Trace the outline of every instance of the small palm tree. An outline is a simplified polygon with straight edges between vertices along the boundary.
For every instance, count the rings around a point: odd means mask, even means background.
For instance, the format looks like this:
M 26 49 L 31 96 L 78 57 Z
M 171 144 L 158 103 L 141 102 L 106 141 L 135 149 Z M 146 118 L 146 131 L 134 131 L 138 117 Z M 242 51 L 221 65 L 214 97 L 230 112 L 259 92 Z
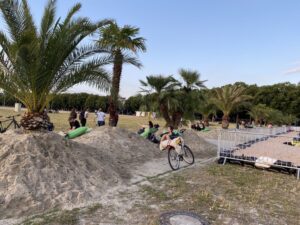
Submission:
M 207 81 L 206 80 L 202 81 L 201 79 L 200 81 L 200 74 L 197 70 L 180 69 L 179 71 L 179 75 L 180 75 L 183 81 L 181 85 L 183 87 L 176 93 L 176 97 L 179 101 L 180 102 L 179 107 L 175 108 L 175 112 L 172 117 L 173 122 L 176 127 L 180 122 L 182 118 L 183 117 L 189 120 L 194 120 L 194 114 L 198 107 L 200 103 L 199 92 L 198 90 L 202 89 L 207 87 L 203 84 Z
M 200 78 L 200 73 L 197 71 L 190 70 L 184 69 L 180 69 L 179 71 L 179 75 L 180 75 L 184 82 L 184 86 L 183 87 L 186 92 L 191 92 L 189 91 L 202 88 L 206 88 L 207 87 L 203 84 L 208 80 L 201 81 Z
M 139 68 L 143 65 L 135 57 L 130 54 L 131 52 L 136 53 L 140 51 L 146 52 L 145 39 L 141 37 L 136 37 L 139 33 L 139 28 L 134 27 L 127 25 L 123 27 L 119 27 L 116 23 L 113 23 L 108 26 L 100 29 L 100 38 L 98 43 L 101 48 L 106 48 L 110 53 L 113 59 L 113 74 L 111 91 L 109 111 L 110 117 L 109 122 L 110 126 L 117 126 L 118 119 L 117 112 L 117 106 L 119 94 L 121 77 L 123 64 L 126 63 L 133 65 Z
M 148 99 L 151 103 L 152 101 L 152 105 L 156 105 L 161 114 L 165 120 L 166 122 L 166 126 L 171 125 L 172 123 L 170 112 L 170 101 L 172 101 L 172 98 L 170 94 L 179 84 L 172 76 L 168 76 L 156 75 L 158 76 L 150 75 L 152 76 L 147 76 L 145 81 L 140 80 L 141 86 L 142 84 L 141 92 L 145 92 L 148 96 L 147 100 Z M 175 100 L 174 97 L 173 100 Z
M 213 114 L 216 114 L 216 108 L 212 102 L 211 103 L 211 98 L 209 94 L 207 93 L 205 93 L 200 100 L 200 104 L 198 106 L 198 112 L 200 112 L 202 116 L 203 121 L 205 126 L 209 126 L 209 116 Z
M 75 14 L 79 11 L 81 5 L 77 4 L 71 9 L 64 20 L 59 19 L 55 20 L 56 8 L 56 0 L 49 0 L 45 8 L 39 30 L 35 25 L 26 0 L 21 1 L 20 4 L 18 0 L 8 0 L 6 1 L 0 1 L 0 9 L 3 16 L 6 27 L 6 32 L 0 30 L 0 88 L 15 97 L 25 105 L 28 111 L 27 115 L 23 119 L 21 124 L 28 129 L 37 129 L 44 125 L 50 119 L 42 114 L 45 107 L 51 100 L 55 94 L 65 91 L 69 88 L 79 83 L 85 83 L 97 86 L 102 89 L 108 89 L 110 80 L 108 73 L 104 70 L 102 66 L 112 62 L 108 57 L 92 57 L 94 54 L 104 52 L 98 46 L 81 44 L 84 39 L 95 32 L 101 27 L 108 24 L 109 21 L 102 21 L 94 24 L 90 22 L 88 18 L 73 18 Z
M 252 107 L 249 113 L 250 116 L 254 119 L 255 125 L 261 125 L 264 119 L 268 118 L 270 112 L 269 107 L 268 107 L 264 104 L 259 104 Z
M 217 108 L 223 112 L 222 123 L 222 128 L 227 129 L 229 126 L 229 116 L 233 109 L 234 109 L 240 104 L 252 98 L 251 97 L 251 96 L 245 94 L 246 88 L 242 86 L 238 85 L 228 85 L 221 88 L 219 88 L 215 89 L 214 97 L 212 97 L 211 101 Z

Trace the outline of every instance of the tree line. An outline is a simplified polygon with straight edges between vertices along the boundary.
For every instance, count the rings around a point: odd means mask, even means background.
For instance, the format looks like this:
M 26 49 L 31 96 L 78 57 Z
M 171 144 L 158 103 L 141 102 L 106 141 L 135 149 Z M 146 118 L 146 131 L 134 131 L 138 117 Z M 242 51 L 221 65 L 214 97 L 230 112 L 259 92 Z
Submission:
M 262 86 L 252 85 L 248 85 L 242 82 L 238 82 L 232 85 L 226 85 L 222 88 L 239 87 L 243 89 L 243 95 L 248 96 L 248 101 L 243 101 L 231 109 L 229 114 L 227 120 L 232 122 L 238 119 L 253 119 L 257 125 L 268 122 L 279 123 L 293 123 L 300 119 L 300 84 L 293 84 L 288 82 Z M 141 93 L 130 97 L 124 102 L 118 101 L 118 112 L 126 114 L 135 114 L 136 111 L 155 111 L 161 116 L 163 116 L 158 107 L 158 103 L 154 100 L 160 98 L 161 101 L 173 104 L 173 111 L 179 103 L 183 109 L 182 117 L 193 119 L 197 119 L 201 118 L 208 126 L 208 122 L 212 117 L 221 118 L 226 109 L 220 110 L 213 102 L 217 100 L 210 97 L 215 95 L 216 90 L 221 90 L 220 88 L 202 89 L 193 90 L 189 93 L 185 92 L 181 93 L 173 91 L 167 95 L 164 91 L 168 91 L 166 86 L 164 90 L 157 90 L 162 92 L 161 96 L 145 89 L 145 86 L 149 86 L 147 82 L 155 86 L 153 79 L 156 80 L 155 76 L 149 76 L 146 83 L 142 85 Z M 84 108 L 88 108 L 92 111 L 101 108 L 108 113 L 109 103 L 109 96 L 102 96 L 85 93 L 64 93 L 62 94 L 57 94 L 50 102 L 47 107 L 53 110 L 69 110 L 73 108 L 80 110 Z M 12 96 L 6 93 L 0 95 L 0 105 L 13 106 L 18 100 Z M 171 83 L 176 80 L 171 77 L 158 77 L 159 83 L 163 86 L 167 83 Z M 168 118 L 166 114 L 166 117 L 169 122 L 172 115 Z M 172 102 L 166 99 L 173 98 Z

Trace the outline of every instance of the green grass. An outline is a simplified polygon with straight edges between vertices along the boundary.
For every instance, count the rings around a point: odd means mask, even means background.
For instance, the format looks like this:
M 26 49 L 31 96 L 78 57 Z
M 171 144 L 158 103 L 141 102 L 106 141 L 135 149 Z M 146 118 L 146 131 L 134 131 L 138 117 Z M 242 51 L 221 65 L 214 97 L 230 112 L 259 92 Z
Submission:
M 120 115 L 119 118 L 119 122 L 118 127 L 126 129 L 132 131 L 136 132 L 141 126 L 142 125 L 147 125 L 148 123 L 148 117 L 140 117 L 124 115 Z M 48 114 L 51 120 L 54 124 L 56 132 L 57 131 L 67 131 L 69 128 L 69 121 L 68 123 L 69 112 L 62 112 L 58 113 L 50 113 Z M 15 115 L 18 114 L 12 110 L 14 109 L 4 108 L 0 108 L 0 116 L 5 117 L 11 115 Z M 93 113 L 89 113 L 89 116 L 87 122 L 87 126 L 92 127 L 90 128 L 95 128 L 96 126 L 95 114 Z M 162 119 L 158 119 L 152 122 L 157 123 L 162 127 L 166 124 L 165 123 Z M 108 124 L 108 116 L 107 114 L 106 120 L 106 124 Z M 0 118 L 0 120 L 5 120 L 5 118 Z M 23 110 L 21 114 L 25 113 L 24 112 Z M 18 117 L 18 120 L 20 120 L 20 117 Z

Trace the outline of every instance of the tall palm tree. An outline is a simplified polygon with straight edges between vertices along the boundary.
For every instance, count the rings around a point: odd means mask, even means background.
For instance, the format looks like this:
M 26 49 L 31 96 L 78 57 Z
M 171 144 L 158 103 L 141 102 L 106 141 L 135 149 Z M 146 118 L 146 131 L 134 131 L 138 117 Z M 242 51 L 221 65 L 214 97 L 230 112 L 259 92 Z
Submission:
M 233 109 L 234 109 L 240 104 L 252 98 L 251 97 L 251 96 L 245 94 L 246 88 L 242 86 L 238 85 L 228 85 L 221 88 L 219 88 L 215 89 L 214 97 L 212 97 L 211 101 L 217 108 L 223 112 L 222 123 L 222 128 L 227 129 L 229 126 L 229 116 Z
M 180 84 L 171 76 L 155 75 L 151 75 L 146 77 L 146 81 L 144 81 L 140 80 L 141 86 L 142 84 L 141 92 L 148 94 L 148 100 L 153 103 L 152 104 L 152 105 L 156 105 L 161 114 L 165 120 L 166 122 L 166 126 L 171 125 L 172 125 L 172 119 L 170 113 L 170 100 L 171 102 L 177 99 L 171 97 L 170 93 Z
M 119 95 L 121 77 L 123 64 L 126 63 L 133 65 L 139 68 L 143 65 L 130 53 L 138 53 L 139 51 L 146 52 L 145 39 L 141 37 L 136 37 L 139 33 L 139 28 L 134 27 L 127 25 L 123 27 L 119 27 L 115 22 L 107 26 L 100 29 L 100 38 L 98 44 L 102 47 L 107 49 L 110 53 L 113 59 L 113 74 L 111 91 L 109 111 L 110 117 L 109 122 L 110 126 L 117 126 L 118 119 L 117 112 L 118 99 Z
M 84 39 L 109 22 L 105 20 L 97 23 L 91 23 L 88 18 L 74 18 L 74 15 L 80 10 L 81 5 L 77 4 L 72 7 L 64 20 L 56 19 L 56 0 L 49 0 L 45 8 L 40 27 L 38 29 L 34 22 L 27 1 L 9 0 L 5 1 L 0 1 L 0 8 L 6 27 L 5 31 L 0 31 L 0 88 L 4 90 L 15 97 L 26 106 L 28 112 L 22 121 L 22 125 L 28 129 L 37 129 L 50 119 L 42 115 L 43 109 L 56 94 L 64 91 L 78 83 L 85 83 L 90 84 L 102 89 L 108 89 L 110 80 L 108 73 L 101 67 L 111 62 L 110 57 L 92 57 L 94 54 L 104 52 L 97 46 L 89 44 L 85 45 L 81 44 Z

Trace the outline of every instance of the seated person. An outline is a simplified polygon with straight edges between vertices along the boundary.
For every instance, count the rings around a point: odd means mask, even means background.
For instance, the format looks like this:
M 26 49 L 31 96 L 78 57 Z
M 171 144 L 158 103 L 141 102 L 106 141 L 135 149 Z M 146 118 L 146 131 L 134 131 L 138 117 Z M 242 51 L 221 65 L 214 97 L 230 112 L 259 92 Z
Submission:
M 174 128 L 171 126 L 168 127 L 168 132 L 163 135 L 160 141 L 160 150 L 164 150 L 169 146 L 173 146 L 178 154 L 182 154 L 182 149 L 180 145 L 179 146 L 180 141 L 180 138 L 178 134 L 174 133 Z
M 160 141 L 160 139 L 155 136 L 155 134 L 158 130 L 159 128 L 159 124 L 155 124 L 154 126 L 150 131 L 148 138 L 151 142 L 155 143 L 159 143 Z
M 205 129 L 205 125 L 203 121 L 201 121 L 199 125 L 200 130 L 204 130 Z
M 138 131 L 138 134 L 141 134 L 139 135 L 145 138 L 148 138 L 150 133 L 152 132 L 154 127 L 152 122 L 150 121 L 149 120 L 148 128 L 145 127 L 147 126 L 143 126 L 143 128 Z
M 74 120 L 72 124 L 72 130 L 76 129 L 80 127 L 80 124 L 78 120 Z

